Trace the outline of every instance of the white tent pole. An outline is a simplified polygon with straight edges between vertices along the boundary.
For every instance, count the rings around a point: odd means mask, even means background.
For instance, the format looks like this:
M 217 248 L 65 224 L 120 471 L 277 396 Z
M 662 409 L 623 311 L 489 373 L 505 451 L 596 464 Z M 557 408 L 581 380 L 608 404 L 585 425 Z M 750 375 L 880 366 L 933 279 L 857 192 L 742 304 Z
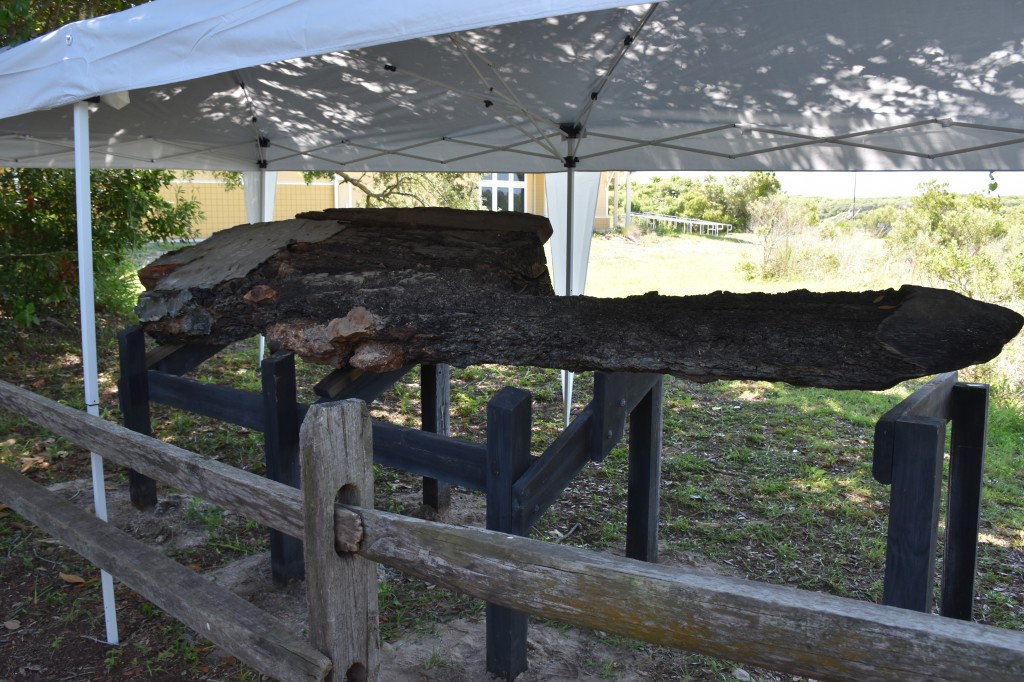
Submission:
M 257 171 L 243 171 L 243 188 L 245 195 L 247 221 L 251 223 L 267 222 L 273 219 L 276 191 L 277 171 L 268 171 L 262 167 Z M 261 333 L 259 337 L 258 354 L 258 362 L 262 363 L 265 353 L 265 338 Z
M 565 274 L 565 296 L 572 296 L 573 254 L 574 196 L 574 167 L 570 166 L 567 171 L 567 194 L 566 203 L 567 207 L 566 230 Z
M 626 175 L 625 198 L 624 217 L 624 231 L 628 231 L 630 227 L 632 219 L 631 208 L 631 172 L 627 172 Z
M 261 168 L 258 175 L 258 206 L 259 222 L 267 222 L 266 197 L 266 170 Z M 259 334 L 258 364 L 262 364 L 265 354 L 265 334 Z
M 92 240 L 89 123 L 89 111 L 87 102 L 79 102 L 74 105 L 74 129 L 78 267 L 84 386 L 86 408 L 88 413 L 95 416 L 99 416 L 98 376 Z M 108 644 L 115 645 L 119 643 L 112 576 L 105 571 L 101 571 L 101 583 L 107 639 Z M 104 462 L 100 455 L 91 452 L 92 479 L 95 514 L 103 521 L 107 520 L 106 497 L 104 483 Z
M 567 210 L 565 240 L 565 296 L 572 296 L 573 268 L 574 251 L 573 247 L 575 176 L 575 151 L 574 147 L 575 135 L 570 135 L 567 141 L 568 153 L 566 158 L 567 174 L 566 204 Z M 571 418 L 571 414 L 574 373 L 563 369 L 561 373 L 564 411 L 564 424 L 567 428 Z
M 618 173 L 614 173 L 612 176 L 613 192 L 613 197 L 612 230 L 618 230 L 620 226 L 619 221 L 618 207 L 619 199 L 619 188 Z

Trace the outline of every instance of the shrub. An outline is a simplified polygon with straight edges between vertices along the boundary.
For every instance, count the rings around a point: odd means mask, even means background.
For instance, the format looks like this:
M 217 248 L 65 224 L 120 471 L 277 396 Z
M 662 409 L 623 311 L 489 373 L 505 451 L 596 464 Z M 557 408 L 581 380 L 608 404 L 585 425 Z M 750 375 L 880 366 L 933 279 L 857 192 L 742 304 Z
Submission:
M 70 171 L 47 169 L 0 169 L 0 310 L 22 323 L 31 323 L 32 316 L 46 312 L 61 312 L 74 307 L 77 301 L 78 265 L 74 174 Z M 136 285 L 132 256 L 148 242 L 177 240 L 192 235 L 192 221 L 199 216 L 199 205 L 180 196 L 173 202 L 165 200 L 159 192 L 174 180 L 173 172 L 158 170 L 112 170 L 92 172 L 94 272 L 98 307 L 123 311 L 134 300 Z

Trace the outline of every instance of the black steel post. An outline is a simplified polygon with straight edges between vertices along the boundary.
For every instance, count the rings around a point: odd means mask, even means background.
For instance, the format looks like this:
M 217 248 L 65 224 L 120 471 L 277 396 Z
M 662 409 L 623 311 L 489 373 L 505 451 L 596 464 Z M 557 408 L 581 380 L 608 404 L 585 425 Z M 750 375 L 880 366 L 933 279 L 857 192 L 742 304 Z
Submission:
M 530 449 L 532 398 L 530 392 L 508 387 L 501 390 L 487 405 L 487 465 L 486 512 L 488 529 L 518 535 L 526 535 L 528 530 L 515 521 L 513 510 L 513 485 L 530 465 Z M 527 668 L 527 615 L 521 612 L 487 603 L 486 612 L 487 671 L 506 680 L 512 680 Z
M 146 362 L 145 339 L 142 327 L 134 326 L 123 330 L 118 335 L 120 374 L 118 385 L 118 397 L 125 427 L 133 431 L 147 435 L 152 435 L 151 424 L 148 373 Z M 140 510 L 152 509 L 157 503 L 157 490 L 156 481 L 129 468 L 128 473 L 129 494 L 132 505 Z
M 630 413 L 626 548 L 626 557 L 656 563 L 658 552 L 658 525 L 660 490 L 660 465 L 662 441 L 662 418 L 663 386 L 660 378 L 655 385 Z
M 277 352 L 261 364 L 264 414 L 264 447 L 267 478 L 297 488 L 301 487 L 299 451 L 299 426 L 294 356 L 289 352 Z M 272 529 L 269 534 L 273 580 L 282 583 L 304 579 L 304 563 L 302 541 Z
M 450 437 L 450 370 L 447 364 L 439 365 L 421 365 L 421 426 L 422 430 Z M 423 478 L 423 504 L 431 508 L 438 513 L 443 513 L 450 507 L 451 497 L 451 485 L 447 482 L 429 476 Z

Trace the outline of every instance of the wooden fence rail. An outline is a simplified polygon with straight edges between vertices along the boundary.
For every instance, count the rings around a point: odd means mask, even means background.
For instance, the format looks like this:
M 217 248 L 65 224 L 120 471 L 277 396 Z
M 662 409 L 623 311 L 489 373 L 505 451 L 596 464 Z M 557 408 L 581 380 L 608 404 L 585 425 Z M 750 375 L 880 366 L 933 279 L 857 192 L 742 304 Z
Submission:
M 705 574 L 589 552 L 480 529 L 454 527 L 363 508 L 339 512 L 334 509 L 335 531 L 351 549 L 355 517 L 361 517 L 357 554 L 452 589 L 534 615 L 819 679 L 947 679 L 1024 680 L 1024 633 L 789 588 Z M 154 476 L 197 496 L 219 490 L 225 479 L 247 481 L 241 473 L 229 474 L 224 466 L 157 442 L 0 382 L 0 406 L 26 416 L 71 439 Z M 264 486 L 256 505 L 268 504 L 293 520 L 286 532 L 295 532 L 302 523 L 302 503 L 297 495 L 278 494 L 278 487 Z M 354 409 L 365 420 L 362 405 L 347 402 L 311 407 L 311 416 L 322 411 L 350 412 L 342 421 L 352 423 Z M 359 429 L 365 441 L 334 457 L 370 457 L 370 426 Z M 235 505 L 245 495 L 223 495 L 209 499 L 246 515 L 253 504 Z M 312 423 L 326 423 L 333 420 L 317 415 Z M 327 434 L 306 434 L 325 443 Z M 318 449 L 302 446 L 306 458 Z
M 5 466 L 0 466 L 0 496 L 7 505 L 47 533 L 112 575 L 162 609 L 252 667 L 282 680 L 322 680 L 331 669 L 331 660 L 280 622 L 255 606 L 114 527 L 85 512 Z

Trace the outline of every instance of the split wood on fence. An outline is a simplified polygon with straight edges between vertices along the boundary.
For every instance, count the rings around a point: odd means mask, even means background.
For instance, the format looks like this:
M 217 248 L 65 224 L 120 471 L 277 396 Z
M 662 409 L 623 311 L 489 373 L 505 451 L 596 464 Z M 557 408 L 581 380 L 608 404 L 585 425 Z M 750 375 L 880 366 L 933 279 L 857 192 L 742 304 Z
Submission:
M 1016 680 L 1024 677 L 1024 633 L 826 595 L 614 557 L 482 529 L 452 527 L 357 506 L 335 505 L 336 488 L 363 506 L 367 480 L 362 472 L 370 467 L 372 427 L 360 402 L 350 401 L 313 406 L 300 451 L 310 472 L 326 459 L 344 461 L 304 503 L 299 491 L 136 433 L 0 381 L 0 406 L 125 466 L 307 541 L 307 562 L 335 562 L 339 551 L 356 560 L 383 563 L 445 587 L 512 609 L 573 624 L 820 679 L 957 679 Z M 298 640 L 266 614 L 248 614 L 225 593 L 185 569 L 164 566 L 169 561 L 8 469 L 0 467 L 0 496 L 13 509 L 246 662 L 281 679 L 321 679 L 329 670 L 328 658 Z M 374 621 L 377 586 L 347 569 L 322 574 L 332 586 L 310 586 L 311 593 L 346 602 L 325 604 L 311 630 L 363 636 L 342 654 L 329 646 L 337 670 L 375 679 Z M 345 597 L 358 588 L 366 593 L 358 608 Z M 183 571 L 189 575 L 167 590 L 168 576 Z M 126 548 L 131 548 L 131 561 L 122 560 Z

